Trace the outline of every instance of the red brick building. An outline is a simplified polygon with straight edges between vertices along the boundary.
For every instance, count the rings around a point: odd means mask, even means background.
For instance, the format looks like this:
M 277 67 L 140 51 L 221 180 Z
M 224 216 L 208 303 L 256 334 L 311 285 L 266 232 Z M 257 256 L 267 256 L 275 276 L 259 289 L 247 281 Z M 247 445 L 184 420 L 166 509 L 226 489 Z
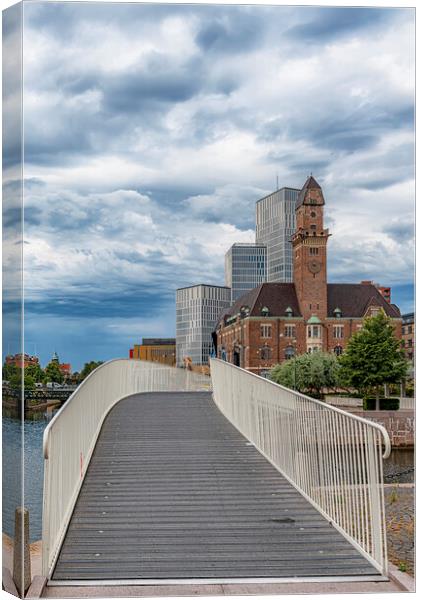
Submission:
M 327 284 L 327 247 L 329 232 L 324 226 L 323 213 L 325 201 L 320 185 L 310 175 L 299 195 L 296 206 L 296 231 L 292 238 L 294 269 L 294 283 L 264 283 L 240 298 L 219 320 L 216 330 L 218 356 L 256 373 L 264 374 L 273 366 L 297 354 L 320 351 L 342 353 L 350 336 L 361 328 L 364 317 L 375 315 L 382 309 L 390 318 L 395 325 L 397 337 L 401 337 L 401 316 L 398 308 L 389 302 L 372 282 L 363 282 L 359 284 Z
M 39 358 L 35 356 L 30 356 L 32 355 L 18 353 L 18 354 L 6 356 L 5 361 L 7 365 L 14 365 L 20 368 L 24 367 L 25 368 L 31 365 L 39 365 Z

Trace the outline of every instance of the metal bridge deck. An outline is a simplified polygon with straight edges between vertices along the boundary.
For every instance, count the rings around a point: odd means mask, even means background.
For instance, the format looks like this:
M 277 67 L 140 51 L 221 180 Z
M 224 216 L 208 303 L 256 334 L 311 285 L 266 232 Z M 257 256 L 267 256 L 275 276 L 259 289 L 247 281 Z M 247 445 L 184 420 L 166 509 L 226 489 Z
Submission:
M 87 472 L 51 581 L 69 580 L 186 579 L 289 578 L 365 576 L 379 576 L 378 571 L 326 521 L 274 467 L 231 425 L 214 404 L 209 393 L 151 393 L 132 396 L 118 403 L 106 418 Z

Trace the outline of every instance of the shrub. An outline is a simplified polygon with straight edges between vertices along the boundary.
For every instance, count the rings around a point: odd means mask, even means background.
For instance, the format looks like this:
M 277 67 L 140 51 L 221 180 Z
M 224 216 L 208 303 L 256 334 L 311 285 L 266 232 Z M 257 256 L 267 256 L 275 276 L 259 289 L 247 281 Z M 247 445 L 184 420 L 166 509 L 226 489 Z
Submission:
M 380 410 L 399 410 L 400 402 L 399 398 L 380 398 Z M 363 406 L 364 410 L 376 410 L 376 397 L 370 397 L 363 400 Z

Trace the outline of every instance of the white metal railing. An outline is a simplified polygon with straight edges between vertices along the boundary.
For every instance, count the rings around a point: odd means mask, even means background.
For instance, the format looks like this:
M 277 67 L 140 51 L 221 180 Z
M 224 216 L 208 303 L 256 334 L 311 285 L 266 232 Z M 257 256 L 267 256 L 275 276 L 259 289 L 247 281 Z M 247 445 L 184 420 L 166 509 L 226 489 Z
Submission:
M 221 411 L 321 513 L 374 565 L 386 576 L 387 570 L 387 556 L 385 524 L 382 455 L 384 445 L 384 458 L 390 455 L 390 442 L 387 432 L 382 426 L 296 392 L 218 359 L 211 359 L 211 372 L 214 401 Z
M 197 373 L 160 364 L 130 359 L 116 359 L 103 364 L 90 374 L 75 391 L 45 429 L 43 442 L 44 462 L 43 529 L 43 573 L 46 577 L 51 573 L 58 555 L 76 500 L 103 422 L 110 409 L 120 400 L 135 393 L 162 391 L 194 391 L 210 389 L 210 378 Z

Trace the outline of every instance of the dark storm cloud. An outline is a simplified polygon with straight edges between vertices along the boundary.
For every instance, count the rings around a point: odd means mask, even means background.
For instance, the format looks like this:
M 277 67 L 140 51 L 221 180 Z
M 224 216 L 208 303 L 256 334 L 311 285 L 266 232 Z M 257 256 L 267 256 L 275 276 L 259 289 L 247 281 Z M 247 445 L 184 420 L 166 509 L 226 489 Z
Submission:
M 328 42 L 348 34 L 354 34 L 360 30 L 371 27 L 379 27 L 386 21 L 393 18 L 393 9 L 361 8 L 346 7 L 336 8 L 320 7 L 316 9 L 310 9 L 313 13 L 314 17 L 294 26 L 287 30 L 286 34 L 297 41 L 304 41 L 308 43 L 319 43 Z
M 124 290 L 113 293 L 107 293 L 99 290 L 95 293 L 89 290 L 89 294 L 83 292 L 83 286 L 81 286 L 80 293 L 72 293 L 67 289 L 65 295 L 61 295 L 59 291 L 55 293 L 51 292 L 41 300 L 25 300 L 25 312 L 39 316 L 48 315 L 53 316 L 93 318 L 126 318 L 135 316 L 139 318 L 151 316 L 151 307 L 173 300 L 175 294 L 162 290 L 152 290 L 126 287 Z
M 219 53 L 246 53 L 255 48 L 262 43 L 265 32 L 262 21 L 259 14 L 254 11 L 249 13 L 241 11 L 237 11 L 231 7 L 231 11 L 227 12 L 223 17 L 216 17 L 211 20 L 205 19 L 196 37 L 196 41 L 200 47 L 206 52 Z
M 200 61 L 189 61 L 177 69 L 166 56 L 155 53 L 149 59 L 146 66 L 140 70 L 135 69 L 127 71 L 123 74 L 105 81 L 103 87 L 105 108 L 112 111 L 121 112 L 137 112 L 148 106 L 156 110 L 157 103 L 171 104 L 186 101 L 199 92 L 203 84 L 203 75 L 200 71 Z
M 383 228 L 383 232 L 393 239 L 399 243 L 403 241 L 412 240 L 414 237 L 414 225 L 412 222 L 412 215 L 407 215 L 406 218 L 402 218 L 402 220 L 391 222 L 387 227 Z

